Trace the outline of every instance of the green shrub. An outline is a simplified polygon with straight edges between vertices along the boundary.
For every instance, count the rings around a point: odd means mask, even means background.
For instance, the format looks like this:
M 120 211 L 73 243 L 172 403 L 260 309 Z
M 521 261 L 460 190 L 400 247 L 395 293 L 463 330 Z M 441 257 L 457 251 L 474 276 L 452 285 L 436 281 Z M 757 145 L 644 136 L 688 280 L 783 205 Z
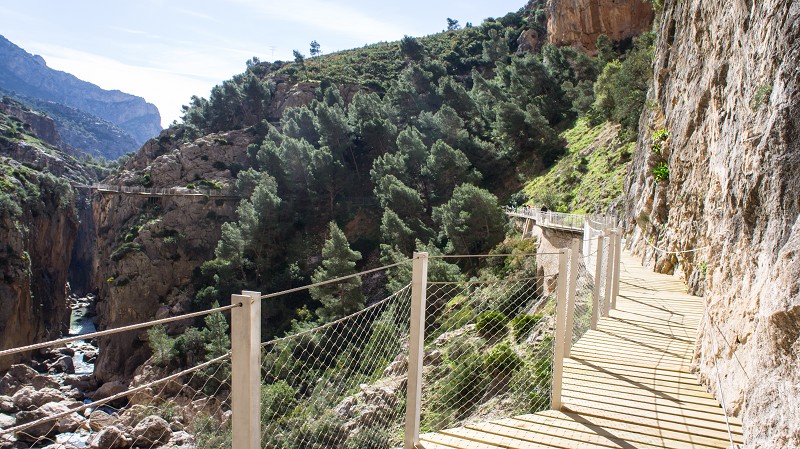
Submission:
M 462 347 L 463 351 L 455 361 L 449 365 L 449 369 L 439 384 L 440 388 L 438 398 L 442 406 L 455 407 L 466 413 L 477 405 L 482 397 L 489 380 L 483 367 L 483 361 L 479 348 L 472 345 Z
M 512 334 L 516 342 L 521 342 L 528 338 L 528 337 L 535 327 L 538 322 L 542 319 L 542 315 L 520 315 L 511 320 Z
M 211 180 L 199 180 L 196 185 L 201 188 L 211 189 L 214 190 L 218 190 L 222 189 L 222 185 L 218 182 Z
M 0 191 L 0 215 L 7 213 L 12 217 L 16 217 L 22 215 L 22 210 L 15 200 L 8 194 L 6 192 Z
M 116 248 L 112 253 L 110 257 L 111 260 L 116 262 L 124 258 L 128 254 L 132 252 L 141 251 L 143 245 L 137 244 L 139 243 L 126 242 Z
M 267 424 L 272 421 L 276 421 L 285 416 L 297 405 L 297 392 L 286 382 L 282 380 L 269 385 L 262 386 L 261 391 L 262 417 L 262 424 Z
M 669 181 L 669 170 L 668 166 L 666 162 L 660 162 L 651 171 L 654 176 L 655 180 L 659 182 L 664 181 Z
M 229 423 L 222 425 L 216 419 L 205 413 L 200 413 L 191 423 L 191 432 L 195 437 L 198 449 L 218 449 L 232 446 L 232 435 Z
M 508 322 L 508 317 L 503 313 L 496 311 L 489 311 L 479 315 L 476 322 L 476 329 L 479 335 L 489 340 L 495 340 L 504 337 L 506 332 L 506 325 Z
M 177 354 L 175 347 L 175 340 L 168 336 L 163 325 L 158 325 L 151 328 L 147 331 L 148 341 L 152 351 L 152 355 L 151 359 L 153 364 L 160 366 L 168 366 Z
M 762 106 L 768 104 L 773 89 L 773 85 L 761 85 L 756 91 L 750 103 L 750 107 L 755 111 L 760 110 Z
M 663 128 L 659 130 L 655 131 L 651 137 L 651 148 L 653 152 L 660 155 L 663 148 L 663 145 L 669 137 L 669 132 Z
M 485 372 L 492 378 L 505 377 L 513 374 L 523 366 L 523 361 L 516 353 L 508 342 L 504 342 L 493 347 L 487 355 L 484 365 Z

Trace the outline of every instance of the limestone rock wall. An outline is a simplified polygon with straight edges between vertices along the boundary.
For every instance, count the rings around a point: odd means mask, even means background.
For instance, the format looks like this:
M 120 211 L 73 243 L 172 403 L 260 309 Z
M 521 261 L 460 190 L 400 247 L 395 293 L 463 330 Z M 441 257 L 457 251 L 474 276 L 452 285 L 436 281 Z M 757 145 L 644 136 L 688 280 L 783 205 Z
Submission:
M 44 213 L 38 209 L 24 211 L 22 216 L 14 217 L 0 213 L 0 306 L 0 347 L 5 348 L 19 347 L 41 341 L 59 338 L 69 325 L 69 312 L 65 288 L 72 247 L 77 234 L 78 226 L 77 215 L 71 206 L 59 210 L 49 200 L 58 194 L 41 185 L 40 199 L 52 209 L 53 213 Z M 4 371 L 15 362 L 27 358 L 26 353 L 0 359 L 0 372 Z
M 236 199 L 219 199 L 212 197 L 181 196 L 156 198 L 105 193 L 99 194 L 93 203 L 93 212 L 97 235 L 97 250 L 93 272 L 94 280 L 99 289 L 97 309 L 100 329 L 112 328 L 188 313 L 195 294 L 191 287 L 192 276 L 203 262 L 212 258 L 222 224 L 235 219 Z M 203 137 L 194 142 L 173 145 L 168 135 L 152 140 L 135 155 L 122 173 L 102 182 L 110 184 L 135 185 L 147 173 L 155 187 L 182 187 L 202 179 L 214 181 L 225 186 L 233 186 L 235 171 L 247 166 L 247 147 L 255 138 L 247 131 L 232 131 Z M 129 332 L 99 339 L 100 350 L 95 369 L 95 376 L 103 382 L 129 377 L 149 356 L 145 332 Z M 167 326 L 168 332 L 175 333 L 188 323 Z
M 636 36 L 650 29 L 654 16 L 651 4 L 643 0 L 550 0 L 548 4 L 548 18 L 547 27 L 550 42 L 558 46 L 571 45 L 594 54 L 596 50 L 596 40 L 599 35 L 605 34 L 614 41 L 619 41 Z
M 800 447 L 800 258 L 800 118 L 800 2 L 791 0 L 737 1 L 707 0 L 666 0 L 655 51 L 654 77 L 647 109 L 642 116 L 637 151 L 626 182 L 627 201 L 626 224 L 629 245 L 638 252 L 645 252 L 657 271 L 683 275 L 694 291 L 705 293 L 707 314 L 700 328 L 696 358 L 699 372 L 716 395 L 724 394 L 731 412 L 742 416 L 747 447 Z M 660 156 L 652 151 L 650 139 L 654 130 L 665 129 L 671 134 Z M 669 164 L 669 181 L 655 182 L 650 170 L 661 157 Z M 658 247 L 674 251 L 696 249 L 700 251 L 675 255 L 659 254 L 643 241 L 650 237 Z M 720 371 L 721 387 L 716 383 L 715 363 Z

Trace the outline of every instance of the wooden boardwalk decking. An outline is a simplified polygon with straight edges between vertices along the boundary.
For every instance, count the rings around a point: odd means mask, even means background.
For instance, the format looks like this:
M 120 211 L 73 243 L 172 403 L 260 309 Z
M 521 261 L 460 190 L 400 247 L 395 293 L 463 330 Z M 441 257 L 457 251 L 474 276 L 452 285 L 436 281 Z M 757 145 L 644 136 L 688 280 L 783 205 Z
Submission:
M 590 330 L 573 346 L 570 358 L 564 362 L 563 410 L 542 412 L 423 435 L 418 447 L 426 449 L 458 449 L 621 448 L 728 448 L 730 443 L 723 412 L 717 400 L 706 391 L 690 370 L 696 333 L 703 314 L 702 299 L 685 293 L 684 285 L 670 276 L 657 274 L 641 267 L 636 259 L 623 251 L 620 290 L 616 310 L 612 310 L 609 317 L 600 319 L 597 330 Z M 741 420 L 733 418 L 729 421 L 735 444 L 742 444 Z

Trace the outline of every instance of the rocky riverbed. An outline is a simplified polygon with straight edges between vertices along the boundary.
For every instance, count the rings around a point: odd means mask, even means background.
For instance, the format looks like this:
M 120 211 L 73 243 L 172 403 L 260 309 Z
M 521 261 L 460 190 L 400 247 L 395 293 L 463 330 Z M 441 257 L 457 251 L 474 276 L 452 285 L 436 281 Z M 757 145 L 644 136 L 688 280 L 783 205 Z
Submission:
M 195 437 L 185 430 L 197 427 L 195 420 L 199 414 L 205 417 L 207 430 L 224 427 L 230 416 L 221 402 L 175 380 L 162 389 L 145 389 L 136 394 L 93 408 L 92 403 L 171 374 L 166 370 L 146 365 L 141 367 L 130 382 L 113 381 L 100 384 L 92 373 L 98 350 L 95 340 L 77 340 L 60 347 L 48 348 L 38 351 L 28 364 L 13 365 L 0 380 L 0 449 L 44 448 L 51 449 L 110 449 L 166 447 L 171 448 L 193 448 L 197 446 Z M 70 297 L 70 306 L 72 310 L 69 335 L 83 335 L 95 332 L 94 296 Z M 60 414 L 66 415 L 20 431 L 3 433 L 8 429 Z M 67 413 L 72 409 L 81 408 L 77 413 Z

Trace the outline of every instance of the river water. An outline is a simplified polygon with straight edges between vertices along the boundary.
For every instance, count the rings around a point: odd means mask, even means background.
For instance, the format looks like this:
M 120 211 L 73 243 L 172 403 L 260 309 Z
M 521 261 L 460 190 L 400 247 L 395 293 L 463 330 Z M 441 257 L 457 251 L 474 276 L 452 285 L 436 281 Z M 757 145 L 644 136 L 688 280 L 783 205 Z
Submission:
M 92 294 L 85 297 L 72 299 L 71 307 L 72 309 L 69 332 L 69 336 L 75 336 L 88 334 L 96 331 L 94 320 L 94 315 L 92 312 L 94 305 L 94 298 Z M 78 340 L 67 344 L 75 353 L 73 357 L 73 361 L 76 375 L 88 375 L 93 373 L 94 369 L 93 357 L 91 355 L 97 356 L 97 348 L 85 340 Z

